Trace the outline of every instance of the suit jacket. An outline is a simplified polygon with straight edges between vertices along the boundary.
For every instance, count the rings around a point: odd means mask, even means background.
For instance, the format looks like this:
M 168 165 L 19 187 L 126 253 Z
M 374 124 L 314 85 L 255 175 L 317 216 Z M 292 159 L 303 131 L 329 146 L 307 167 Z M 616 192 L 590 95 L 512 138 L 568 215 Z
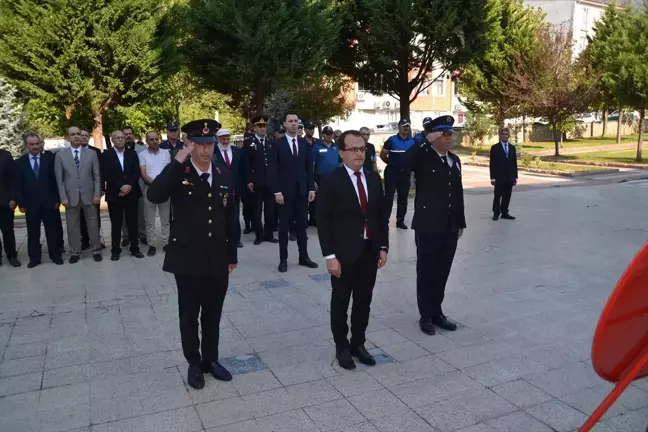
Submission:
M 14 166 L 14 161 L 12 155 L 7 150 L 0 149 L 0 207 L 8 207 L 13 194 L 12 189 L 12 185 Z
M 309 191 L 314 191 L 314 170 L 312 156 L 312 150 L 305 139 L 297 137 L 297 142 L 298 154 L 296 158 L 292 151 L 292 138 L 289 144 L 288 138 L 290 137 L 286 136 L 275 141 L 271 152 L 274 162 L 272 165 L 273 173 L 272 178 L 274 193 L 281 193 L 286 197 L 292 197 L 297 190 L 301 196 L 306 196 Z
M 19 207 L 25 208 L 29 211 L 37 211 L 41 209 L 54 210 L 56 205 L 60 202 L 54 167 L 55 161 L 55 154 L 46 151 L 40 154 L 39 163 L 39 174 L 37 178 L 31 163 L 32 155 L 28 153 L 20 157 L 16 162 L 14 177 L 14 193 L 15 199 Z
M 246 190 L 246 185 L 245 181 L 246 175 L 245 161 L 243 155 L 243 149 L 239 147 L 230 146 L 232 153 L 232 159 L 230 162 L 230 167 L 227 167 L 223 155 L 222 151 L 217 144 L 214 148 L 214 154 L 212 160 L 215 164 L 223 169 L 228 169 L 234 183 L 236 193 L 239 198 Z
M 61 201 L 69 201 L 70 206 L 75 207 L 81 204 L 86 205 L 92 205 L 93 197 L 101 198 L 101 186 L 100 163 L 96 153 L 80 146 L 79 149 L 80 167 L 77 171 L 72 152 L 70 148 L 66 148 L 56 153 L 55 160 L 55 173 L 59 194 Z
M 106 202 L 116 202 L 120 200 L 135 200 L 142 196 L 139 184 L 139 180 L 141 174 L 138 155 L 134 150 L 124 150 L 124 168 L 122 168 L 115 149 L 111 148 L 102 154 L 102 169 L 106 182 Z M 119 196 L 120 189 L 125 185 L 130 185 L 132 189 L 130 193 L 123 197 Z
M 263 141 L 263 146 L 253 133 L 244 139 L 243 146 L 243 156 L 245 160 L 245 184 L 253 183 L 254 187 L 270 187 L 273 179 L 275 158 L 272 152 L 276 144 L 276 140 L 272 140 L 266 136 Z
M 101 172 L 102 152 L 100 149 L 94 146 L 88 145 L 86 148 L 95 152 L 99 160 L 100 164 L 100 177 L 101 189 L 102 193 L 105 193 L 105 181 L 103 177 L 103 173 Z
M 182 164 L 173 159 L 155 179 L 152 185 L 147 188 L 147 199 L 155 203 L 163 203 L 170 199 L 173 210 L 173 222 L 171 226 L 170 240 L 162 269 L 170 273 L 185 275 L 201 276 L 228 275 L 228 264 L 237 264 L 238 239 L 239 231 L 238 220 L 235 216 L 238 209 L 234 203 L 233 194 L 233 181 L 228 171 L 212 163 L 213 178 L 211 187 L 201 180 L 190 160 Z
M 502 144 L 499 143 L 492 146 L 490 152 L 490 178 L 500 182 L 511 182 L 516 181 L 518 177 L 516 146 L 509 143 L 508 148 L 508 158 L 505 152 Z
M 388 250 L 388 217 L 382 184 L 377 173 L 365 170 L 367 186 L 367 215 L 363 216 L 359 200 L 352 179 L 344 166 L 322 177 L 317 200 L 317 226 L 320 245 L 324 256 L 335 254 L 341 264 L 353 264 L 361 255 L 364 243 L 365 224 L 369 226 L 371 237 L 372 249 L 377 253 L 381 248 Z

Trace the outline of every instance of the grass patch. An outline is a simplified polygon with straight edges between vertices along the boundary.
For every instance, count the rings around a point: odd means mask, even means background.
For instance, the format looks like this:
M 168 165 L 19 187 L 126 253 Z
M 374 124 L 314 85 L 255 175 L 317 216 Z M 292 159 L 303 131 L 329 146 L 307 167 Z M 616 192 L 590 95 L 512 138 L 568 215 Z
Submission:
M 602 168 L 593 166 L 550 162 L 543 161 L 539 163 L 533 162 L 527 167 L 520 165 L 519 166 L 520 169 L 528 168 L 546 170 L 560 172 L 573 172 L 596 171 L 600 171 L 606 168 Z
M 591 147 L 616 145 L 616 138 L 611 138 L 607 137 L 605 138 L 572 139 L 563 142 L 561 149 L 584 148 Z M 554 142 L 546 141 L 547 142 L 532 142 L 525 144 L 516 144 L 518 148 L 522 148 L 526 152 L 542 151 L 552 151 L 556 148 Z M 488 156 L 490 152 L 490 148 L 494 143 L 484 144 L 481 149 L 469 146 L 456 146 L 452 148 L 459 153 L 471 153 L 475 150 L 479 156 Z M 636 143 L 639 138 L 635 135 L 622 136 L 622 144 Z
M 606 162 L 611 163 L 638 164 L 646 164 L 648 162 L 645 158 L 643 162 L 636 162 L 636 150 L 610 150 L 608 151 L 603 151 L 583 153 L 561 156 L 557 159 L 562 161 L 577 160 L 590 161 L 604 163 Z

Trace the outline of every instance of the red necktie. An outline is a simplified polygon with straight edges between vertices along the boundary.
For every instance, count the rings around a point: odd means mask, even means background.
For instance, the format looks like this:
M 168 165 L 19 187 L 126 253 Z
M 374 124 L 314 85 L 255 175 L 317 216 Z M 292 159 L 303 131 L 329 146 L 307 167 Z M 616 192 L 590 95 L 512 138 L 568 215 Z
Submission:
M 357 185 L 360 201 L 361 209 L 363 216 L 367 217 L 367 197 L 365 189 L 362 180 L 362 172 L 355 172 L 357 179 Z M 371 233 L 368 224 L 365 225 L 366 233 L 367 240 L 371 240 Z
M 297 156 L 297 150 L 296 141 L 293 137 L 292 141 L 293 155 L 293 156 Z
M 231 164 L 228 154 L 227 150 L 223 150 L 223 154 L 225 162 L 228 168 L 230 168 Z

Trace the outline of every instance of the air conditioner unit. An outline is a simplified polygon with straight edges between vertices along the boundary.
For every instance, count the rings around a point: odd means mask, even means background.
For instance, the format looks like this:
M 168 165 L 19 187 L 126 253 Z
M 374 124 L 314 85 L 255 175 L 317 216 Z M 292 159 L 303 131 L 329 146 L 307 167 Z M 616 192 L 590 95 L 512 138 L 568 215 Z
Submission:
M 384 101 L 382 105 L 384 109 L 385 108 L 390 108 L 391 104 L 391 102 L 389 101 Z
M 374 104 L 374 108 L 376 109 L 380 109 L 382 107 L 382 103 L 379 101 L 375 101 Z
M 366 97 L 366 93 L 364 92 L 359 92 L 361 91 L 357 92 L 356 97 L 357 101 L 364 101 Z

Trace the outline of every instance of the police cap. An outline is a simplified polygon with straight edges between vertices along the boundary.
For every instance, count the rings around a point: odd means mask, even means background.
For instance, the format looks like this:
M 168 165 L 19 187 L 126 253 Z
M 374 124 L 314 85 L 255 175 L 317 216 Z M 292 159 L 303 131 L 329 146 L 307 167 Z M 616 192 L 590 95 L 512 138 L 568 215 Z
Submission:
M 269 116 L 265 115 L 257 115 L 251 119 L 251 123 L 254 125 L 262 126 L 266 126 L 269 120 Z
M 304 125 L 301 119 L 298 119 L 298 127 L 299 129 L 303 129 L 304 127 Z
M 187 136 L 189 140 L 196 144 L 208 144 L 215 143 L 216 141 L 215 135 L 221 127 L 220 123 L 211 119 L 202 119 L 193 121 L 184 125 L 181 129 Z
M 332 128 L 333 127 L 327 126 L 322 129 L 322 133 L 325 134 L 330 135 L 328 134 L 333 134 L 334 132 Z
M 167 124 L 167 130 L 170 131 L 177 131 L 179 128 L 178 122 L 170 122 L 168 123 Z
M 424 129 L 426 125 L 432 122 L 432 118 L 430 117 L 425 117 L 422 122 Z
M 428 132 L 444 131 L 453 132 L 454 117 L 448 115 L 444 115 L 436 118 L 430 122 L 424 125 L 425 130 Z
M 305 121 L 303 124 L 305 129 L 312 129 L 316 126 L 310 121 Z
M 402 119 L 398 122 L 398 126 L 401 127 L 406 126 L 410 126 L 410 121 L 407 119 Z

